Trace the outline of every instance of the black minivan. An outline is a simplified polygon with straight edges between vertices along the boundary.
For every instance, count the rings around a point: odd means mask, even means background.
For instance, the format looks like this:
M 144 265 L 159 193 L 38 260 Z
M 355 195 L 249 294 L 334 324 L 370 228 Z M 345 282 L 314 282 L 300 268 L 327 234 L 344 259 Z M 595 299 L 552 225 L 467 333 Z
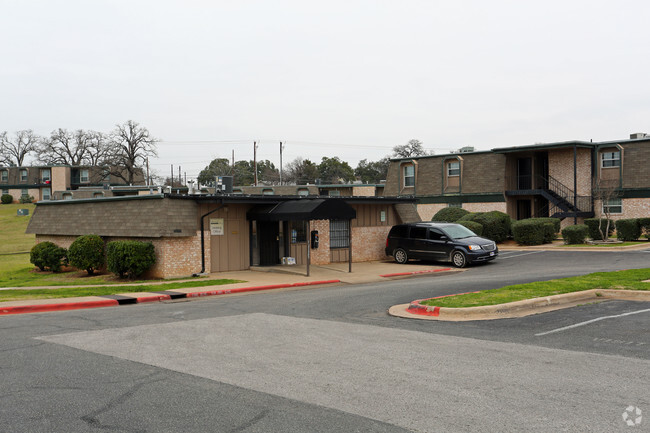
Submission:
M 486 262 L 495 259 L 498 255 L 498 249 L 495 242 L 478 236 L 472 231 L 460 224 L 448 223 L 420 222 L 397 225 L 392 227 L 387 237 L 385 250 L 386 255 L 393 256 L 396 262 L 405 263 L 410 259 L 441 261 L 450 261 L 455 266 L 461 268 L 469 263 Z

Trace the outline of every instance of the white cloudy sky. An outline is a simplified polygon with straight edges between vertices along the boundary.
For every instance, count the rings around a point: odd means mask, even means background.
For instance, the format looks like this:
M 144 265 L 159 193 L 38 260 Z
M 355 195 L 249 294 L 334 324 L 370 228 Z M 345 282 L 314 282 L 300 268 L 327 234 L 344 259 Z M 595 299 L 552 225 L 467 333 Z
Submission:
M 362 158 L 377 160 L 413 137 L 421 140 L 428 149 L 441 153 L 467 145 L 480 149 L 576 139 L 611 140 L 628 137 L 631 132 L 650 132 L 650 33 L 647 28 L 650 2 L 644 0 L 444 1 L 358 1 L 352 0 L 302 1 L 136 1 L 0 0 L 0 131 L 31 129 L 44 135 L 56 128 L 108 130 L 130 118 L 147 127 L 161 141 L 155 169 L 166 175 L 172 162 L 193 178 L 215 156 L 252 159 L 252 140 L 260 140 L 258 158 L 279 162 L 279 140 L 286 141 L 284 163 L 300 155 L 319 162 L 322 156 L 338 156 L 354 165 Z

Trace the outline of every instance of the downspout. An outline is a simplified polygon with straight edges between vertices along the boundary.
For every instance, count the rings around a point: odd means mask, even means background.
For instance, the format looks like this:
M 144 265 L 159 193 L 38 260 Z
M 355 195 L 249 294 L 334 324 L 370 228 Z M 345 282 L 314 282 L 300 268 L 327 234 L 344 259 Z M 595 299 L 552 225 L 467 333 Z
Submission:
M 200 220 L 201 242 L 201 261 L 202 265 L 201 270 L 199 273 L 192 274 L 193 277 L 197 277 L 205 273 L 205 251 L 204 228 L 204 218 L 213 213 L 225 207 L 222 199 L 221 205 L 209 212 L 201 216 Z
M 577 146 L 578 145 L 574 144 L 574 225 L 577 225 L 577 209 L 578 211 L 577 202 Z

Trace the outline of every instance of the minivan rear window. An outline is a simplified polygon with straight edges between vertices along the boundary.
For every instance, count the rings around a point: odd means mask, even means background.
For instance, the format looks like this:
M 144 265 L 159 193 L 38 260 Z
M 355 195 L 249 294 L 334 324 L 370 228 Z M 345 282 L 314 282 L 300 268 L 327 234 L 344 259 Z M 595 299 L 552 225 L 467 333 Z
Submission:
M 426 239 L 427 237 L 427 228 L 425 227 L 411 227 L 410 234 L 410 238 L 419 239 Z

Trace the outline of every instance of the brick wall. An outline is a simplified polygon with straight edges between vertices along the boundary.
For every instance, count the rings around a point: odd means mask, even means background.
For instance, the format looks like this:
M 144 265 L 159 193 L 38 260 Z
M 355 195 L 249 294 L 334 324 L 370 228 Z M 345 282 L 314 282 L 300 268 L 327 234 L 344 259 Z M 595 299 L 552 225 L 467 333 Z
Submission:
M 648 161 L 650 161 L 650 142 L 646 142 L 628 143 L 623 145 L 622 159 L 623 179 L 623 188 L 646 188 L 650 187 L 650 170 L 648 170 Z
M 556 179 L 570 189 L 574 190 L 574 152 L 572 148 L 564 149 L 552 150 L 548 152 L 549 171 L 549 175 Z M 577 151 L 577 191 L 578 195 L 591 195 L 592 184 L 591 171 L 591 149 L 578 148 Z
M 169 238 L 142 238 L 136 240 L 153 242 L 156 256 L 156 262 L 152 268 L 145 274 L 145 277 L 152 278 L 168 278 L 187 277 L 201 270 L 200 239 L 200 231 L 193 237 Z M 36 235 L 36 242 L 50 241 L 61 247 L 68 249 L 77 236 Z M 210 261 L 209 258 L 209 241 L 206 245 L 206 272 L 209 272 Z M 110 237 L 103 237 L 106 243 L 117 240 L 133 240 L 133 239 Z
M 462 208 L 470 212 L 481 212 L 498 211 L 502 212 L 507 213 L 507 208 L 505 202 L 487 202 L 483 203 L 463 203 Z
M 434 204 L 418 204 L 417 209 L 418 213 L 423 221 L 430 221 L 435 214 L 442 209 L 447 207 L 447 204 L 443 203 L 436 203 Z
M 385 252 L 385 246 L 386 238 L 391 227 L 385 226 L 375 226 L 373 227 L 356 227 L 352 229 L 353 262 L 360 262 L 376 260 L 382 260 L 387 259 Z
M 329 220 L 315 220 L 310 223 L 311 224 L 310 231 L 316 230 L 319 234 L 319 248 L 310 250 L 311 258 L 311 264 L 317 265 L 322 264 L 330 264 L 330 231 Z M 306 236 L 310 236 L 309 232 Z
M 622 214 L 610 214 L 610 218 L 614 220 L 634 218 L 645 218 L 650 217 L 650 198 L 638 198 L 634 199 L 628 198 L 630 199 L 622 199 Z M 594 210 L 597 217 L 605 217 L 602 213 L 602 200 L 594 200 Z

